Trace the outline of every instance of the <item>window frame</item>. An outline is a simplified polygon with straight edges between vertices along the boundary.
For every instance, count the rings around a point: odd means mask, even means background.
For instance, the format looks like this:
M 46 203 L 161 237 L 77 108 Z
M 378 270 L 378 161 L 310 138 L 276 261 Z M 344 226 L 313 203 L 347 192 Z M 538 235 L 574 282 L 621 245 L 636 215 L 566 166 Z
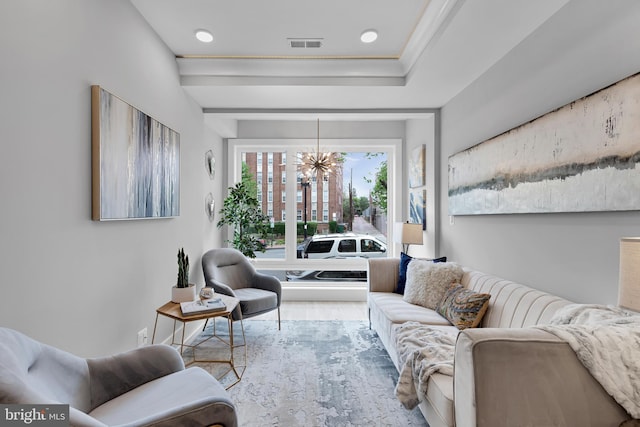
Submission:
M 399 245 L 393 244 L 393 224 L 403 218 L 405 210 L 402 184 L 403 180 L 403 144 L 400 138 L 356 138 L 352 139 L 321 139 L 322 151 L 345 152 L 385 152 L 387 156 L 387 163 L 389 199 L 397 199 L 399 203 L 389 203 L 387 214 L 387 250 L 390 257 L 399 256 Z M 286 160 L 284 172 L 289 176 L 295 176 L 296 180 L 287 180 L 285 191 L 287 200 L 297 200 L 297 185 L 301 181 L 296 169 L 297 152 L 316 152 L 317 139 L 245 139 L 228 139 L 226 187 L 230 187 L 241 180 L 241 175 L 243 152 L 283 152 Z M 296 228 L 297 220 L 293 221 L 285 221 L 285 255 L 283 259 L 255 258 L 256 268 L 275 269 L 325 269 L 330 260 L 314 259 L 296 259 Z M 366 259 L 345 259 L 338 263 L 332 262 L 331 269 L 336 270 L 366 269 Z M 296 203 L 286 204 L 287 218 L 297 218 Z M 230 239 L 231 230 L 227 227 L 223 231 L 223 239 Z

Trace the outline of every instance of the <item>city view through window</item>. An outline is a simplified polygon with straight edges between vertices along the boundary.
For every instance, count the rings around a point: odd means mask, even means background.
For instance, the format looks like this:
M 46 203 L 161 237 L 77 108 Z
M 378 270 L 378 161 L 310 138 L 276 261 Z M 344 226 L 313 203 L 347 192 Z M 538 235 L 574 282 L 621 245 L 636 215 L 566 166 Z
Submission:
M 336 268 L 338 260 L 362 259 L 387 256 L 387 154 L 383 152 L 355 152 L 333 153 L 331 171 L 309 171 L 304 163 L 307 153 L 297 153 L 293 159 L 287 159 L 287 152 L 242 152 L 242 180 L 254 195 L 262 212 L 269 221 L 266 233 L 257 233 L 258 227 L 253 227 L 260 244 L 255 254 L 258 260 L 286 260 L 285 246 L 287 230 L 296 230 L 296 259 L 307 260 L 328 260 L 320 266 L 316 265 L 310 269 L 269 270 L 268 274 L 274 274 L 284 281 L 317 283 L 321 281 L 334 282 L 366 282 L 366 270 L 355 271 Z M 287 176 L 287 161 L 292 161 L 296 163 L 295 176 Z M 286 224 L 295 221 L 295 228 Z

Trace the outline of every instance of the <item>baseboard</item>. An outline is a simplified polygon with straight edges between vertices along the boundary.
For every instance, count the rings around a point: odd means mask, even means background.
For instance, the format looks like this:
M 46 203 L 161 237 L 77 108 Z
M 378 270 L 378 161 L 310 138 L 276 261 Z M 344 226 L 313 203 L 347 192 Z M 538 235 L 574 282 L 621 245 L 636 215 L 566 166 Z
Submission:
M 360 302 L 367 301 L 367 288 L 362 286 L 353 287 L 351 286 L 328 286 L 283 286 L 282 291 L 282 299 L 285 301 L 353 301 Z

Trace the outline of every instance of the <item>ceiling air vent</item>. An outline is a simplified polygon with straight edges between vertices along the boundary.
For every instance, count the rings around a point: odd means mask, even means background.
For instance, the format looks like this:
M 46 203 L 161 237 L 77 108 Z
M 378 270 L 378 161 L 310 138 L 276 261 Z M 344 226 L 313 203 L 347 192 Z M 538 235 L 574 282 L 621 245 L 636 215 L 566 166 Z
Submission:
M 289 38 L 290 48 L 318 48 L 322 47 L 322 39 L 293 39 Z

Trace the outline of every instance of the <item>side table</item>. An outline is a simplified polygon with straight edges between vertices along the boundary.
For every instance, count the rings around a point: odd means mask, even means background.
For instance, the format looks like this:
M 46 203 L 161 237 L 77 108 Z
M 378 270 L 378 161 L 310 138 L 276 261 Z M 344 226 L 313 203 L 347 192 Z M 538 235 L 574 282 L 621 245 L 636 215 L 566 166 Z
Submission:
M 222 363 L 229 365 L 229 369 L 222 374 L 218 379 L 220 380 L 225 377 L 228 373 L 233 372 L 237 379 L 225 388 L 229 389 L 240 381 L 246 368 L 247 358 L 246 339 L 243 344 L 238 346 L 244 346 L 244 365 L 236 365 L 234 357 L 234 341 L 233 322 L 231 314 L 239 303 L 237 298 L 232 297 L 220 294 L 215 294 L 215 298 L 221 298 L 226 306 L 226 310 L 190 315 L 183 315 L 181 311 L 179 303 L 168 302 L 156 310 L 156 317 L 152 339 L 152 343 L 155 343 L 155 338 L 159 316 L 167 317 L 174 320 L 171 345 L 180 347 L 180 354 L 183 354 L 185 347 L 193 349 L 193 359 L 184 365 L 189 366 L 195 363 L 209 364 Z M 224 344 L 229 347 L 230 357 L 224 360 L 200 359 L 196 359 L 196 348 L 200 345 L 214 337 Z M 214 331 L 212 335 L 194 344 L 185 344 L 185 334 L 186 324 L 190 322 L 203 320 L 207 320 L 212 319 L 214 323 Z M 215 320 L 219 317 L 223 317 L 227 319 L 229 335 L 228 341 L 217 334 L 215 326 Z M 180 342 L 176 342 L 176 332 L 177 322 L 181 322 L 183 325 Z M 244 327 L 240 319 L 243 338 L 244 336 Z

